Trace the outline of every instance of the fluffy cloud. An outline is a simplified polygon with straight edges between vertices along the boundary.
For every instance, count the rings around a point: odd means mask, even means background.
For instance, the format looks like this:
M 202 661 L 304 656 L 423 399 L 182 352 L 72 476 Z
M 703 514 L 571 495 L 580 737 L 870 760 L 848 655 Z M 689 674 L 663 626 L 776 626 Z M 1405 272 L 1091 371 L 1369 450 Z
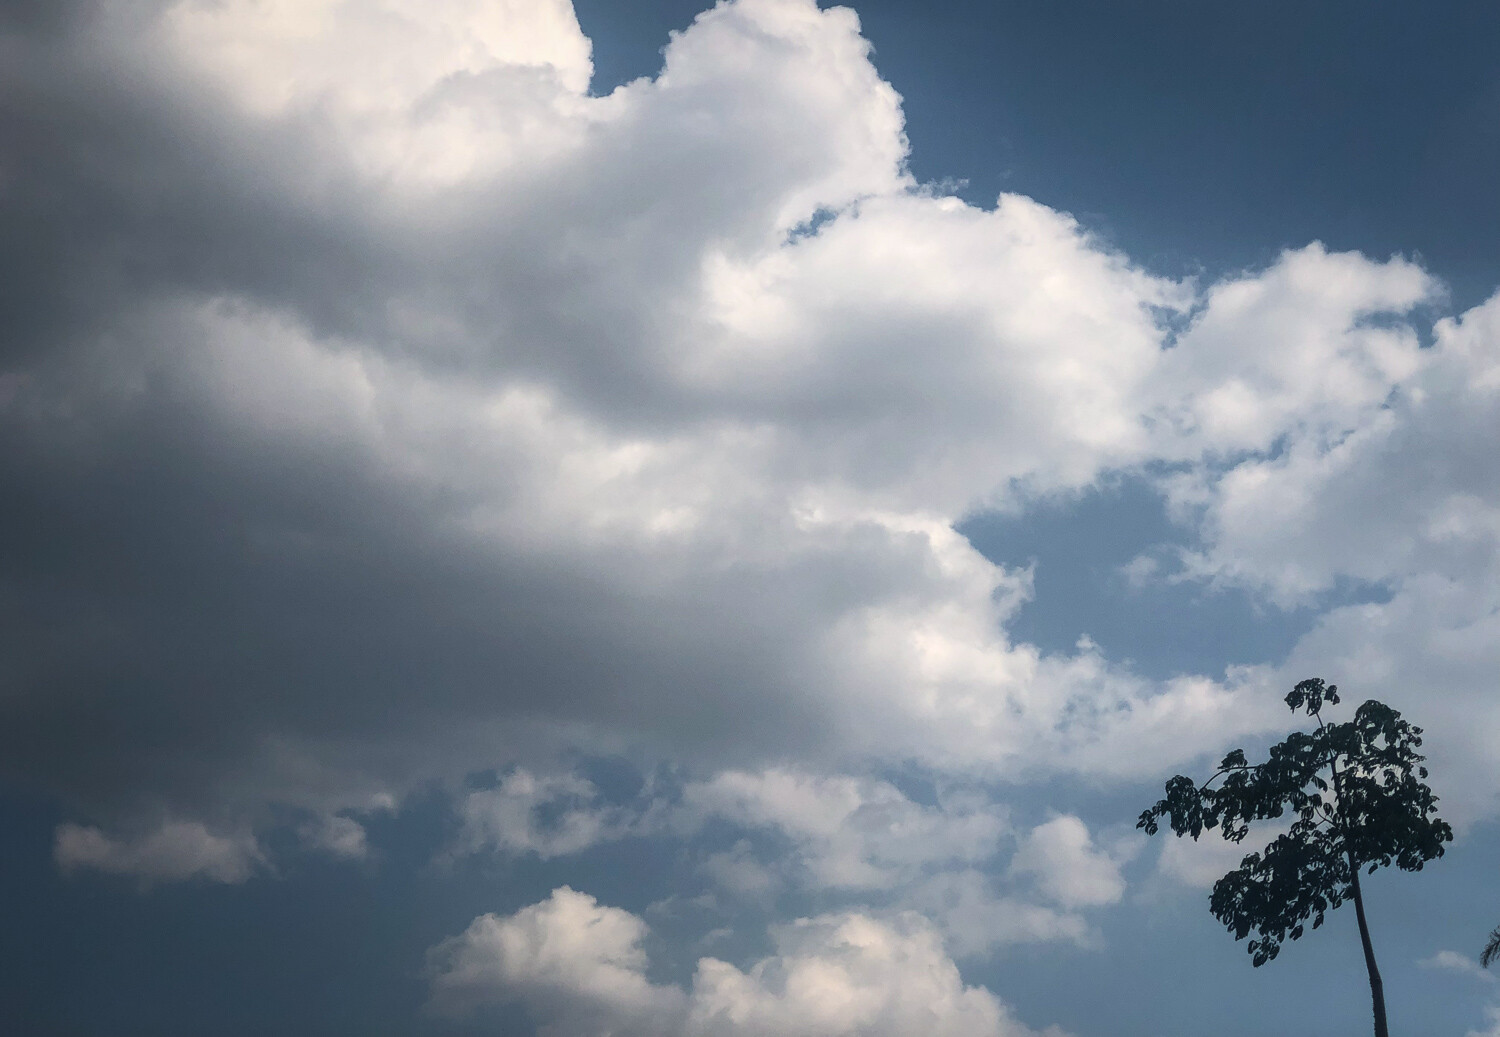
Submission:
M 488 914 L 476 919 L 464 933 L 434 948 L 429 955 L 433 1008 L 445 1013 L 462 1014 L 487 1003 L 519 1001 L 543 1018 L 544 1032 L 577 1035 L 656 1032 L 658 1028 L 672 1029 L 684 1001 L 679 990 L 652 985 L 644 976 L 646 957 L 640 943 L 647 930 L 644 921 L 620 909 L 601 906 L 590 896 L 561 886 L 548 899 L 504 918 Z
M 1500 295 L 1460 316 L 1437 321 L 1432 346 L 1420 349 L 1407 335 L 1360 327 L 1357 333 L 1384 336 L 1382 375 L 1354 396 L 1366 402 L 1353 414 L 1331 413 L 1327 429 L 1290 429 L 1280 452 L 1253 456 L 1221 469 L 1205 468 L 1172 484 L 1179 505 L 1200 511 L 1205 546 L 1188 567 L 1213 579 L 1249 586 L 1281 602 L 1309 602 L 1343 585 L 1370 586 L 1372 601 L 1331 609 L 1294 651 L 1282 673 L 1291 678 L 1319 672 L 1336 678 L 1354 704 L 1372 696 L 1401 709 L 1428 732 L 1426 748 L 1446 815 L 1461 823 L 1492 814 L 1495 804 L 1488 791 L 1500 778 L 1490 746 L 1500 721 L 1492 692 L 1497 656 L 1497 561 L 1500 545 L 1500 481 L 1488 444 L 1500 419 Z M 1347 373 L 1342 385 L 1360 384 Z
M 986 562 L 950 528 L 960 510 L 1019 479 L 1056 487 L 1084 481 L 1143 442 L 1123 399 L 1157 354 L 1154 308 L 1182 292 L 1095 248 L 1071 219 L 1019 198 L 986 213 L 913 190 L 903 173 L 898 99 L 874 72 L 852 14 L 793 0 L 719 6 L 672 42 L 663 74 L 600 99 L 582 95 L 569 19 L 540 15 L 500 48 L 486 24 L 456 33 L 461 4 L 435 12 L 410 77 L 389 83 L 317 57 L 344 30 L 385 54 L 411 29 L 407 6 L 178 4 L 128 33 L 98 25 L 28 66 L 60 106 L 85 104 L 66 74 L 76 63 L 121 76 L 119 123 L 171 126 L 174 146 L 150 155 L 151 173 L 100 180 L 94 167 L 50 170 L 112 216 L 77 237 L 127 242 L 132 263 L 98 269 L 109 247 L 65 257 L 31 324 L 52 347 L 6 369 L 4 471 L 17 503 L 7 513 L 8 645 L 18 695 L 6 697 L 9 764 L 106 813 L 171 801 L 190 813 L 226 799 L 283 799 L 324 813 L 426 779 L 511 760 L 543 763 L 561 747 L 642 748 L 672 758 L 896 755 L 998 761 L 1025 755 L 1029 735 L 1080 695 L 1076 670 L 1006 641 L 999 627 L 1027 592 L 1024 578 Z M 578 139 L 500 169 L 478 163 L 446 188 L 364 168 L 357 136 L 425 125 L 429 84 L 468 76 L 490 106 L 533 103 L 491 65 L 546 77 L 549 123 L 588 125 Z M 163 107 L 163 95 L 196 74 L 219 84 L 195 110 Z M 1157 690 L 1096 674 L 1112 702 L 1146 702 Z M 814 234 L 787 235 L 820 208 L 840 214 Z M 20 176 L 10 189 L 41 204 L 56 191 Z M 128 151 L 112 164 L 139 171 L 147 157 Z
M 887 781 L 775 768 L 759 772 L 725 771 L 672 792 L 645 787 L 629 804 L 607 804 L 594 784 L 575 776 L 540 778 L 518 769 L 493 788 L 470 793 L 459 806 L 462 830 L 449 856 L 495 851 L 549 858 L 576 853 L 622 838 L 679 840 L 689 848 L 711 827 L 718 841 L 730 833 L 741 836 L 725 849 L 687 850 L 695 874 L 735 899 L 739 908 L 772 909 L 789 893 L 819 903 L 847 903 L 850 898 L 890 911 L 915 910 L 931 920 L 955 955 L 978 955 L 1005 944 L 1059 941 L 1093 946 L 1098 936 L 1075 910 L 1117 902 L 1125 886 L 1118 870 L 1122 857 L 1098 849 L 1081 820 L 1067 815 L 1016 836 L 1005 809 L 974 789 L 939 789 L 932 803 L 918 803 Z M 1063 910 L 1036 903 L 1036 891 Z M 1010 855 L 1009 878 L 1000 865 Z
M 1500 483 L 1484 453 L 1483 434 L 1495 419 L 1500 390 L 1500 296 L 1460 317 L 1437 322 L 1433 347 L 1422 350 L 1410 336 L 1374 327 L 1359 332 L 1386 341 L 1386 375 L 1361 388 L 1352 373 L 1343 379 L 1365 398 L 1361 414 L 1326 414 L 1323 432 L 1295 429 L 1277 454 L 1253 456 L 1222 470 L 1204 469 L 1197 484 L 1177 483 L 1181 504 L 1205 507 L 1204 529 L 1209 546 L 1200 564 L 1216 574 L 1261 586 L 1274 596 L 1293 601 L 1330 588 L 1341 578 L 1383 583 L 1422 573 L 1458 577 L 1476 565 L 1493 565 Z
M 1436 298 L 1439 284 L 1418 266 L 1397 256 L 1382 264 L 1353 253 L 1330 253 L 1317 243 L 1285 254 L 1271 268 L 1214 285 L 1162 364 L 1162 380 L 1172 397 L 1162 416 L 1194 440 L 1193 450 L 1226 455 L 1249 451 L 1261 456 L 1275 450 L 1280 440 L 1328 445 L 1364 425 L 1384 406 L 1393 388 L 1422 366 L 1418 335 L 1410 323 L 1388 319 Z
M 647 930 L 641 919 L 564 886 L 545 901 L 506 917 L 482 916 L 463 933 L 434 949 L 430 958 L 434 1006 L 444 1011 L 472 1011 L 486 1004 L 521 1003 L 537 1018 L 544 1032 L 575 1035 L 648 1033 L 692 1037 L 740 1035 L 826 1037 L 855 1034 L 893 1037 L 919 1032 L 970 1037 L 1019 1037 L 1029 1033 L 987 989 L 965 985 L 936 932 L 918 916 L 907 914 L 883 921 L 855 912 L 807 918 L 773 928 L 774 953 L 743 970 L 715 958 L 700 959 L 689 991 L 649 983 L 641 942 Z
M 727 772 L 685 788 L 676 824 L 692 829 L 705 817 L 718 817 L 745 827 L 771 829 L 791 840 L 792 853 L 781 857 L 778 867 L 795 867 L 798 880 L 816 888 L 881 889 L 915 878 L 926 868 L 981 862 L 994 855 L 1008 827 L 1004 810 L 971 795 L 955 794 L 930 807 L 915 803 L 889 783 L 845 777 L 819 777 L 780 769 L 757 773 Z M 715 863 L 732 880 L 762 886 L 745 867 L 744 849 Z
M 918 1031 L 940 1035 L 1029 1035 L 996 997 L 984 988 L 965 986 L 956 967 L 944 952 L 939 935 L 918 916 L 904 915 L 885 922 L 853 913 L 802 919 L 772 930 L 776 953 L 743 971 L 728 963 L 712 959 L 701 960 L 695 973 L 687 1034 L 746 1034 L 869 1035 L 873 1037 L 896 1037 Z
M 1031 591 L 1030 575 L 991 564 L 952 528 L 966 512 L 1079 490 L 1111 470 L 1167 465 L 1177 513 L 1204 534 L 1186 573 L 1247 583 L 1288 601 L 1347 578 L 1402 581 L 1386 620 L 1446 602 L 1448 626 L 1414 625 L 1408 635 L 1472 679 L 1486 665 L 1484 591 L 1465 560 L 1492 550 L 1489 475 L 1421 460 L 1484 439 L 1494 307 L 1439 325 L 1436 349 L 1420 350 L 1409 316 L 1435 289 L 1416 265 L 1308 248 L 1217 286 L 1157 278 L 1096 243 L 1070 216 L 1012 195 L 985 211 L 912 183 L 897 94 L 877 75 L 853 13 L 800 0 L 739 0 L 717 6 L 671 40 L 660 75 L 592 97 L 587 42 L 565 3 L 182 3 L 107 6 L 44 49 L 7 36 L 0 96 L 39 98 L 82 142 L 59 152 L 8 106 L 4 268 L 23 271 L 0 372 L 0 470 L 12 502 L 0 519 L 0 638 L 8 662 L 0 714 L 0 765 L 124 832 L 145 815 L 261 817 L 268 802 L 324 815 L 496 764 L 547 775 L 567 752 L 619 753 L 685 768 L 699 809 L 790 833 L 805 871 L 826 885 L 872 889 L 923 876 L 929 857 L 964 870 L 991 853 L 1001 812 L 978 805 L 917 806 L 875 780 L 796 778 L 913 762 L 941 773 L 1015 779 L 1056 771 L 1139 777 L 1237 734 L 1279 726 L 1268 669 L 1148 682 L 1089 649 L 1049 656 L 1005 633 Z M 510 785 L 467 800 L 469 845 L 555 856 L 609 837 L 627 824 L 574 787 Z M 1395 456 L 1430 480 L 1351 536 L 1337 516 L 1398 497 L 1367 478 Z M 1296 661 L 1372 660 L 1395 644 L 1353 641 L 1334 613 Z M 707 865 L 749 889 L 754 857 L 734 850 Z M 540 825 L 540 803 L 576 798 L 561 827 Z M 146 861 L 99 831 L 97 860 Z M 1323 553 L 1334 532 L 1379 550 Z

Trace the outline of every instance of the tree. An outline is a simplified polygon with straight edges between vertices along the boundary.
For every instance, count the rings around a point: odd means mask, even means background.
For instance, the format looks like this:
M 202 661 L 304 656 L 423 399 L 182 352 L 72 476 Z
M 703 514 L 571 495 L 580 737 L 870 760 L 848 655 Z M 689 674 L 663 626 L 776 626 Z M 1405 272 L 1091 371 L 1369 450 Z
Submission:
M 1480 963 L 1482 967 L 1488 968 L 1491 963 L 1500 958 L 1500 927 L 1496 927 L 1489 935 L 1487 943 L 1481 954 Z
M 1388 1037 L 1383 988 L 1370 937 L 1358 872 L 1391 865 L 1413 872 L 1444 853 L 1443 844 L 1453 839 L 1450 826 L 1435 816 L 1437 798 L 1423 780 L 1429 775 L 1418 753 L 1422 733 L 1389 707 L 1373 699 L 1360 706 L 1349 723 L 1327 724 L 1320 715 L 1323 704 L 1339 704 L 1338 688 L 1316 678 L 1299 682 L 1285 700 L 1294 713 L 1303 707 L 1318 723 L 1315 731 L 1295 732 L 1270 749 L 1266 762 L 1250 766 L 1242 749 L 1231 751 L 1203 785 L 1179 774 L 1166 783 L 1165 797 L 1140 815 L 1138 826 L 1153 836 L 1164 816 L 1175 834 L 1196 838 L 1217 827 L 1225 838 L 1238 844 L 1247 836 L 1251 823 L 1292 815 L 1291 828 L 1217 881 L 1210 897 L 1211 912 L 1240 940 L 1256 930 L 1257 935 L 1247 946 L 1256 968 L 1277 956 L 1284 939 L 1299 939 L 1309 918 L 1316 930 L 1327 912 L 1353 899 L 1372 996 L 1375 1037 Z

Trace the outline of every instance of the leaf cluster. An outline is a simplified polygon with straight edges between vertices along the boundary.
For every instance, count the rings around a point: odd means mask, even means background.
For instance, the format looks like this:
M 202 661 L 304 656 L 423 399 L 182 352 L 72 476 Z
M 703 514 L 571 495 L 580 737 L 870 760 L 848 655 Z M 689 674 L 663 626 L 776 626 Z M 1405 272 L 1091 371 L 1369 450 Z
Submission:
M 1205 783 L 1180 774 L 1167 781 L 1164 798 L 1140 815 L 1137 827 L 1154 836 L 1164 818 L 1175 834 L 1195 838 L 1217 827 L 1224 838 L 1238 844 L 1248 835 L 1251 823 L 1292 817 L 1290 827 L 1259 852 L 1250 854 L 1215 884 L 1209 901 L 1212 912 L 1239 940 L 1257 931 L 1248 948 L 1256 967 L 1276 957 L 1284 940 L 1301 938 L 1308 920 L 1314 929 L 1351 895 L 1360 868 L 1396 867 L 1411 872 L 1444 853 L 1443 844 L 1453 837 L 1449 826 L 1435 816 L 1437 799 L 1425 782 L 1420 732 L 1395 710 L 1375 700 L 1366 701 L 1345 724 L 1326 724 L 1320 716 L 1324 704 L 1339 704 L 1338 688 L 1315 678 L 1300 682 L 1285 699 L 1292 711 L 1303 709 L 1318 722 L 1315 731 L 1295 732 L 1270 749 L 1265 763 L 1250 765 L 1242 749 L 1231 751 Z

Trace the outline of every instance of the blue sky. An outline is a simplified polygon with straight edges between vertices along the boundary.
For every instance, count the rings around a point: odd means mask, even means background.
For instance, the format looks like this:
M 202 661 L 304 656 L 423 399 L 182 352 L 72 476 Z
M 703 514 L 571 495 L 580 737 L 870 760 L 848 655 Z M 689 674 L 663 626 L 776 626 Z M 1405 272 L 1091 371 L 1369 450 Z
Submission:
M 1260 970 L 1207 912 L 1207 886 L 1239 853 L 1139 836 L 1133 822 L 1169 776 L 1289 729 L 1281 695 L 1314 673 L 1394 705 L 1419 725 L 1455 843 L 1427 872 L 1369 879 L 1371 923 L 1397 1031 L 1499 1033 L 1500 992 L 1473 960 L 1500 911 L 1496 896 L 1500 486 L 1491 444 L 1500 414 L 1499 81 L 1491 56 L 1500 18 L 1476 5 L 1371 12 L 1366 5 L 861 4 L 852 12 L 795 0 L 702 4 L 479 0 L 15 4 L 0 16 L 0 265 L 11 284 L 0 334 L 0 597 L 7 664 L 0 709 L 0 1003 L 33 1034 L 951 1035 L 1117 1037 L 1357 1032 L 1369 1015 L 1363 965 L 1347 908 Z

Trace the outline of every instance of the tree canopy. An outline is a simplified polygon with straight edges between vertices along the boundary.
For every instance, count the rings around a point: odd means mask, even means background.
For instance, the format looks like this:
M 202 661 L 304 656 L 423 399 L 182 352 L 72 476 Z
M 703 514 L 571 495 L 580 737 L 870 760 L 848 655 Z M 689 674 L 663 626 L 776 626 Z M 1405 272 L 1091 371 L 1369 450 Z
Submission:
M 1309 920 L 1316 930 L 1329 911 L 1354 898 L 1375 1006 L 1377 1037 L 1385 1037 L 1383 994 L 1365 919 L 1358 873 L 1392 865 L 1413 872 L 1444 853 L 1444 844 L 1452 839 L 1451 827 L 1436 816 L 1437 798 L 1425 782 L 1428 773 L 1418 752 L 1422 733 L 1395 710 L 1375 700 L 1365 701 L 1346 723 L 1326 723 L 1320 713 L 1325 704 L 1339 704 L 1338 687 L 1314 678 L 1299 682 L 1285 700 L 1293 712 L 1303 709 L 1317 722 L 1316 730 L 1294 732 L 1270 749 L 1266 761 L 1252 766 L 1241 748 L 1228 753 L 1205 783 L 1180 774 L 1167 781 L 1164 798 L 1141 814 L 1137 826 L 1153 836 L 1164 818 L 1175 834 L 1195 838 L 1217 827 L 1224 838 L 1239 844 L 1255 823 L 1291 816 L 1290 827 L 1217 881 L 1210 896 L 1211 911 L 1239 940 L 1255 932 L 1247 948 L 1256 967 L 1278 956 L 1283 941 L 1300 939 Z

